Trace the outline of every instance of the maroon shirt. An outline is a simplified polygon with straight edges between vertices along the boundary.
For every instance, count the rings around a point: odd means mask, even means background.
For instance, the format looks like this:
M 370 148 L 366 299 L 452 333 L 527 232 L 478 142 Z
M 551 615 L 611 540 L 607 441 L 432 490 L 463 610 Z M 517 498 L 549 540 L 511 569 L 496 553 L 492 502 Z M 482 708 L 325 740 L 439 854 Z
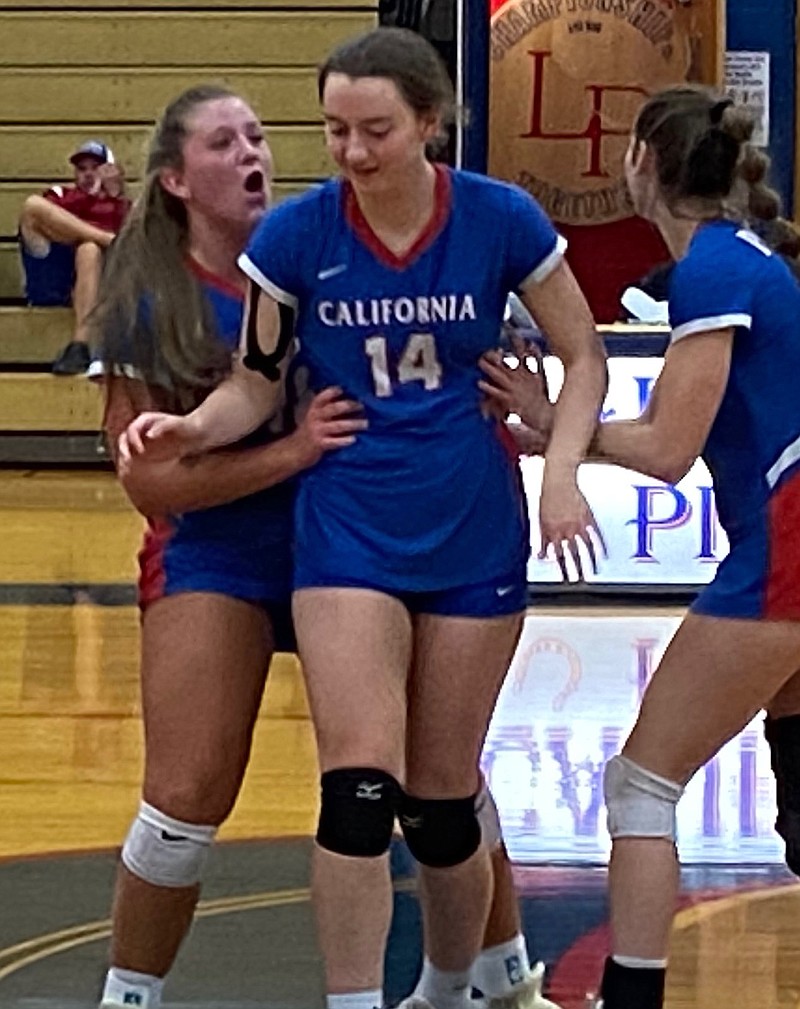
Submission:
M 114 234 L 119 232 L 131 207 L 131 201 L 125 196 L 112 197 L 103 191 L 95 195 L 88 194 L 74 186 L 64 187 L 59 186 L 46 190 L 44 197 L 89 224 Z

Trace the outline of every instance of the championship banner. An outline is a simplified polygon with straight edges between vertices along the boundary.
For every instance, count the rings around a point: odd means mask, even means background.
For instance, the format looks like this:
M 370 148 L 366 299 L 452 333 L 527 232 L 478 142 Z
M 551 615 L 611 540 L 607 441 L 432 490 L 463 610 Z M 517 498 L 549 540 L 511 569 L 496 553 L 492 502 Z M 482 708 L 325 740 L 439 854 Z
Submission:
M 489 173 L 518 184 L 538 200 L 570 243 L 569 260 L 599 322 L 612 322 L 620 317 L 619 299 L 623 290 L 669 256 L 655 228 L 634 216 L 623 177 L 623 161 L 636 113 L 646 96 L 692 76 L 692 39 L 672 0 L 492 0 L 489 138 Z

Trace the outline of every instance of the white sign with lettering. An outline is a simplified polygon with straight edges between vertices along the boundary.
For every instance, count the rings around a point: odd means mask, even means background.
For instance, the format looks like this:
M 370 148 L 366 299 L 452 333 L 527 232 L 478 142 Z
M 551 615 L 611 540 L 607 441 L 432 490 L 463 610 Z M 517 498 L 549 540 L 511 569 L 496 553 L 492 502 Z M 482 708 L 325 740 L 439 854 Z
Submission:
M 759 51 L 727 51 L 725 58 L 725 77 L 726 91 L 738 103 L 748 106 L 756 117 L 755 130 L 752 141 L 756 146 L 765 147 L 769 145 L 770 127 L 770 53 Z
M 586 581 L 593 584 L 690 585 L 702 586 L 713 579 L 719 562 L 728 552 L 728 541 L 717 520 L 710 473 L 700 460 L 676 487 L 611 465 L 583 464 L 578 479 L 605 538 L 608 556 L 601 559 L 598 574 L 587 573 Z M 652 387 L 663 365 L 663 358 L 610 358 L 609 363 L 609 390 L 603 413 L 604 418 L 631 419 L 639 415 L 647 403 Z M 529 506 L 532 530 L 532 554 L 527 574 L 531 583 L 555 583 L 562 580 L 558 566 L 553 559 L 539 560 L 538 502 L 543 464 L 539 458 L 523 458 L 521 465 Z M 547 358 L 545 364 L 552 397 L 559 391 L 564 372 L 558 359 Z

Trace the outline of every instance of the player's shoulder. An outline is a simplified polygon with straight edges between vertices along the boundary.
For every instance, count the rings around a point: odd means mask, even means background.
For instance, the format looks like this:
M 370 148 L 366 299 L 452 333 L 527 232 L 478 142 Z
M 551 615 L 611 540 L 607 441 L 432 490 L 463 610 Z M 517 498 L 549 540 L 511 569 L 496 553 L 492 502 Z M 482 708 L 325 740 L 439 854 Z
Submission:
M 684 261 L 692 265 L 702 264 L 710 261 L 716 262 L 719 268 L 724 265 L 731 266 L 739 264 L 750 270 L 766 263 L 775 258 L 775 254 L 759 236 L 744 224 L 726 220 L 712 222 L 700 227 L 694 237 Z
M 269 211 L 262 222 L 263 227 L 292 220 L 299 225 L 307 225 L 312 222 L 319 222 L 327 217 L 339 206 L 342 196 L 340 178 L 333 178 L 321 183 L 312 185 L 301 193 L 286 198 Z
M 728 286 L 741 283 L 751 285 L 766 272 L 773 270 L 778 264 L 779 257 L 753 232 L 743 225 L 732 221 L 715 221 L 700 227 L 693 237 L 687 252 L 676 264 L 671 283 L 673 290 L 685 284 L 715 285 L 722 283 Z
M 487 205 L 499 208 L 506 208 L 516 203 L 523 202 L 532 202 L 532 198 L 517 185 L 492 177 L 464 170 L 457 170 L 452 172 L 453 189 L 456 197 L 473 206 L 473 201 L 478 201 L 478 205 Z
M 541 238 L 547 245 L 551 241 L 553 226 L 535 199 L 524 190 L 515 184 L 490 177 L 464 171 L 457 171 L 453 173 L 454 187 L 453 204 L 459 215 L 472 228 L 477 228 L 486 236 L 492 236 L 499 241 L 509 241 L 523 226 L 527 235 Z

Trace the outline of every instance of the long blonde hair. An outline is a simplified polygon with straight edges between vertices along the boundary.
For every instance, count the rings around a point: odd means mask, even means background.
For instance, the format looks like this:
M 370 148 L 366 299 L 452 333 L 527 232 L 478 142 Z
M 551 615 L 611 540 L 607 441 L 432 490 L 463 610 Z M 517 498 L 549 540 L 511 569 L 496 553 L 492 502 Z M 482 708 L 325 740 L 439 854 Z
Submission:
M 204 84 L 186 90 L 167 106 L 155 127 L 148 150 L 143 191 L 108 253 L 97 305 L 91 317 L 92 336 L 96 357 L 103 362 L 107 375 L 130 370 L 154 390 L 162 408 L 184 413 L 198 403 L 231 369 L 231 353 L 218 337 L 213 314 L 199 283 L 185 263 L 188 252 L 188 216 L 183 202 L 166 191 L 159 178 L 162 168 L 183 168 L 183 150 L 191 114 L 204 103 L 237 96 L 223 86 Z

